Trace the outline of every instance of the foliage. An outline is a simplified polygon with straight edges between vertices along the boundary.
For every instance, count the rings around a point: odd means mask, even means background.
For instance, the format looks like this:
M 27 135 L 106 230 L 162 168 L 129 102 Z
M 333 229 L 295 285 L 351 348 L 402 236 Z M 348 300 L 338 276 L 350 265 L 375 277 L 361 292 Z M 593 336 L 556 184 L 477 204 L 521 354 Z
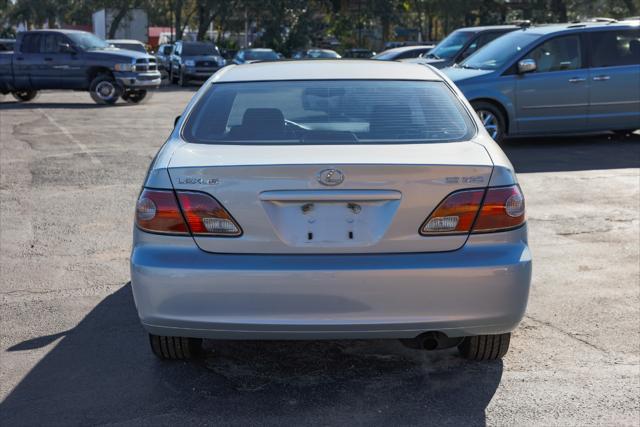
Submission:
M 330 40 L 337 40 L 343 48 L 359 46 L 379 49 L 384 42 L 410 38 L 436 41 L 457 27 L 485 24 L 497 24 L 516 19 L 528 19 L 535 23 L 568 21 L 596 17 L 621 18 L 640 14 L 640 0 L 521 0 L 517 1 L 497 0 L 0 0 L 0 25 L 5 33 L 10 34 L 16 24 L 24 24 L 27 28 L 52 27 L 67 25 L 91 25 L 91 13 L 102 8 L 113 9 L 115 18 L 108 34 L 112 37 L 125 14 L 133 8 L 144 8 L 148 13 L 150 25 L 174 27 L 176 38 L 181 38 L 185 30 L 191 31 L 197 39 L 212 38 L 210 28 L 215 30 L 217 42 L 228 45 L 243 44 L 244 30 L 248 28 L 251 36 L 249 40 L 256 46 L 268 46 L 287 54 L 296 49 L 319 45 L 328 45 Z M 223 35 L 236 35 L 233 39 L 224 40 Z

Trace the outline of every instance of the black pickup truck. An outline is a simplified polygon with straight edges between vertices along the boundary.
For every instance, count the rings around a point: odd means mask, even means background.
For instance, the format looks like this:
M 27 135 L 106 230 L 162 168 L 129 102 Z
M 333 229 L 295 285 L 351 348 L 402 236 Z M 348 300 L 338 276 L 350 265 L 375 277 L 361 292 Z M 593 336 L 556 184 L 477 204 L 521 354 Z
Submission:
M 19 101 L 29 101 L 35 98 L 39 89 L 66 89 L 88 91 L 95 102 L 102 104 L 114 104 L 120 97 L 129 103 L 140 103 L 147 95 L 147 90 L 159 87 L 161 80 L 155 57 L 147 54 L 115 48 L 93 34 L 81 31 L 65 30 L 35 30 L 18 34 L 14 52 L 0 52 L 0 93 L 5 94 L 10 93 Z

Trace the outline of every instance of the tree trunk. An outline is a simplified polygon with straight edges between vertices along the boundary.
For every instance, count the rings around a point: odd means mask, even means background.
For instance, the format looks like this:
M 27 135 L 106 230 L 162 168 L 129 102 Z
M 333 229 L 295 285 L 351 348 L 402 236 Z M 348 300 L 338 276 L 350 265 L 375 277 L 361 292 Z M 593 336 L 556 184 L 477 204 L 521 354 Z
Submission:
M 199 2 L 197 7 L 198 11 L 198 30 L 196 38 L 198 40 L 203 40 L 206 34 L 208 28 L 213 18 L 210 13 L 206 5 L 201 2 Z
M 182 12 L 183 0 L 175 0 L 174 7 L 174 20 L 175 36 L 175 40 L 177 41 L 182 39 L 182 33 L 181 28 L 182 22 Z
M 113 39 L 116 37 L 116 33 L 122 20 L 123 20 L 129 11 L 129 7 L 124 7 L 119 9 L 117 13 L 113 18 L 113 20 L 110 25 L 108 35 L 108 39 Z

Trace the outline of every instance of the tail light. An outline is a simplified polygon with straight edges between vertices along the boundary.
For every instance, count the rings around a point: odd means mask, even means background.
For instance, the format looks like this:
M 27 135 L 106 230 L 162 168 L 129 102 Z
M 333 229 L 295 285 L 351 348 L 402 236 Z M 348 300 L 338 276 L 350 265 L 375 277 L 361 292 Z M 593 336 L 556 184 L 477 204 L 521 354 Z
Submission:
M 453 193 L 446 198 L 433 212 L 421 227 L 420 234 L 425 235 L 464 234 L 471 232 L 484 232 L 501 231 L 517 227 L 525 222 L 525 210 L 524 199 L 518 185 L 506 187 L 495 187 L 486 189 L 466 190 Z
M 177 192 L 179 201 L 191 232 L 195 235 L 237 236 L 241 234 L 240 228 L 230 215 L 217 200 L 207 194 L 195 192 L 181 192 Z
M 240 228 L 227 211 L 212 197 L 204 193 L 190 192 L 177 192 L 178 200 L 172 190 L 158 190 L 144 189 L 139 198 L 136 207 L 136 223 L 139 228 L 145 231 L 159 233 L 183 235 L 188 235 L 190 232 L 195 235 L 237 236 L 241 234 Z
M 145 231 L 160 233 L 181 234 L 188 234 L 188 230 L 174 194 L 172 190 L 166 191 L 145 189 L 141 194 L 136 205 L 136 223 L 138 227 Z

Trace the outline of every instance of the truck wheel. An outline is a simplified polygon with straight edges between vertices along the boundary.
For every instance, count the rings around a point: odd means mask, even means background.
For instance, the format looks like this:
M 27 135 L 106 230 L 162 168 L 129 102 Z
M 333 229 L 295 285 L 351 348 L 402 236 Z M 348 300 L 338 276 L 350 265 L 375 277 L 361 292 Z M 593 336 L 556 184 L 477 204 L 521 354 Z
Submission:
M 91 81 L 89 92 L 92 98 L 97 104 L 106 104 L 111 105 L 116 103 L 122 92 L 121 88 L 111 76 L 104 74 L 100 74 Z
M 505 118 L 500 110 L 493 104 L 486 102 L 479 101 L 477 102 L 472 102 L 471 104 L 483 124 L 485 129 L 494 140 L 499 144 L 503 142 L 506 132 Z
M 122 99 L 126 101 L 127 103 L 136 104 L 140 103 L 147 98 L 147 94 L 148 94 L 147 90 L 127 90 L 122 95 Z
M 462 357 L 466 359 L 478 361 L 495 360 L 499 360 L 507 353 L 509 346 L 511 333 L 505 333 L 507 334 L 494 335 L 466 336 L 462 343 L 458 345 L 458 349 Z
M 12 92 L 12 95 L 17 101 L 22 102 L 27 102 L 32 100 L 36 98 L 38 92 L 34 90 L 18 90 L 20 91 L 16 91 Z
M 150 344 L 153 353 L 159 358 L 163 360 L 184 360 L 193 358 L 200 354 L 202 350 L 202 340 L 200 339 L 183 337 L 160 336 L 149 334 Z

